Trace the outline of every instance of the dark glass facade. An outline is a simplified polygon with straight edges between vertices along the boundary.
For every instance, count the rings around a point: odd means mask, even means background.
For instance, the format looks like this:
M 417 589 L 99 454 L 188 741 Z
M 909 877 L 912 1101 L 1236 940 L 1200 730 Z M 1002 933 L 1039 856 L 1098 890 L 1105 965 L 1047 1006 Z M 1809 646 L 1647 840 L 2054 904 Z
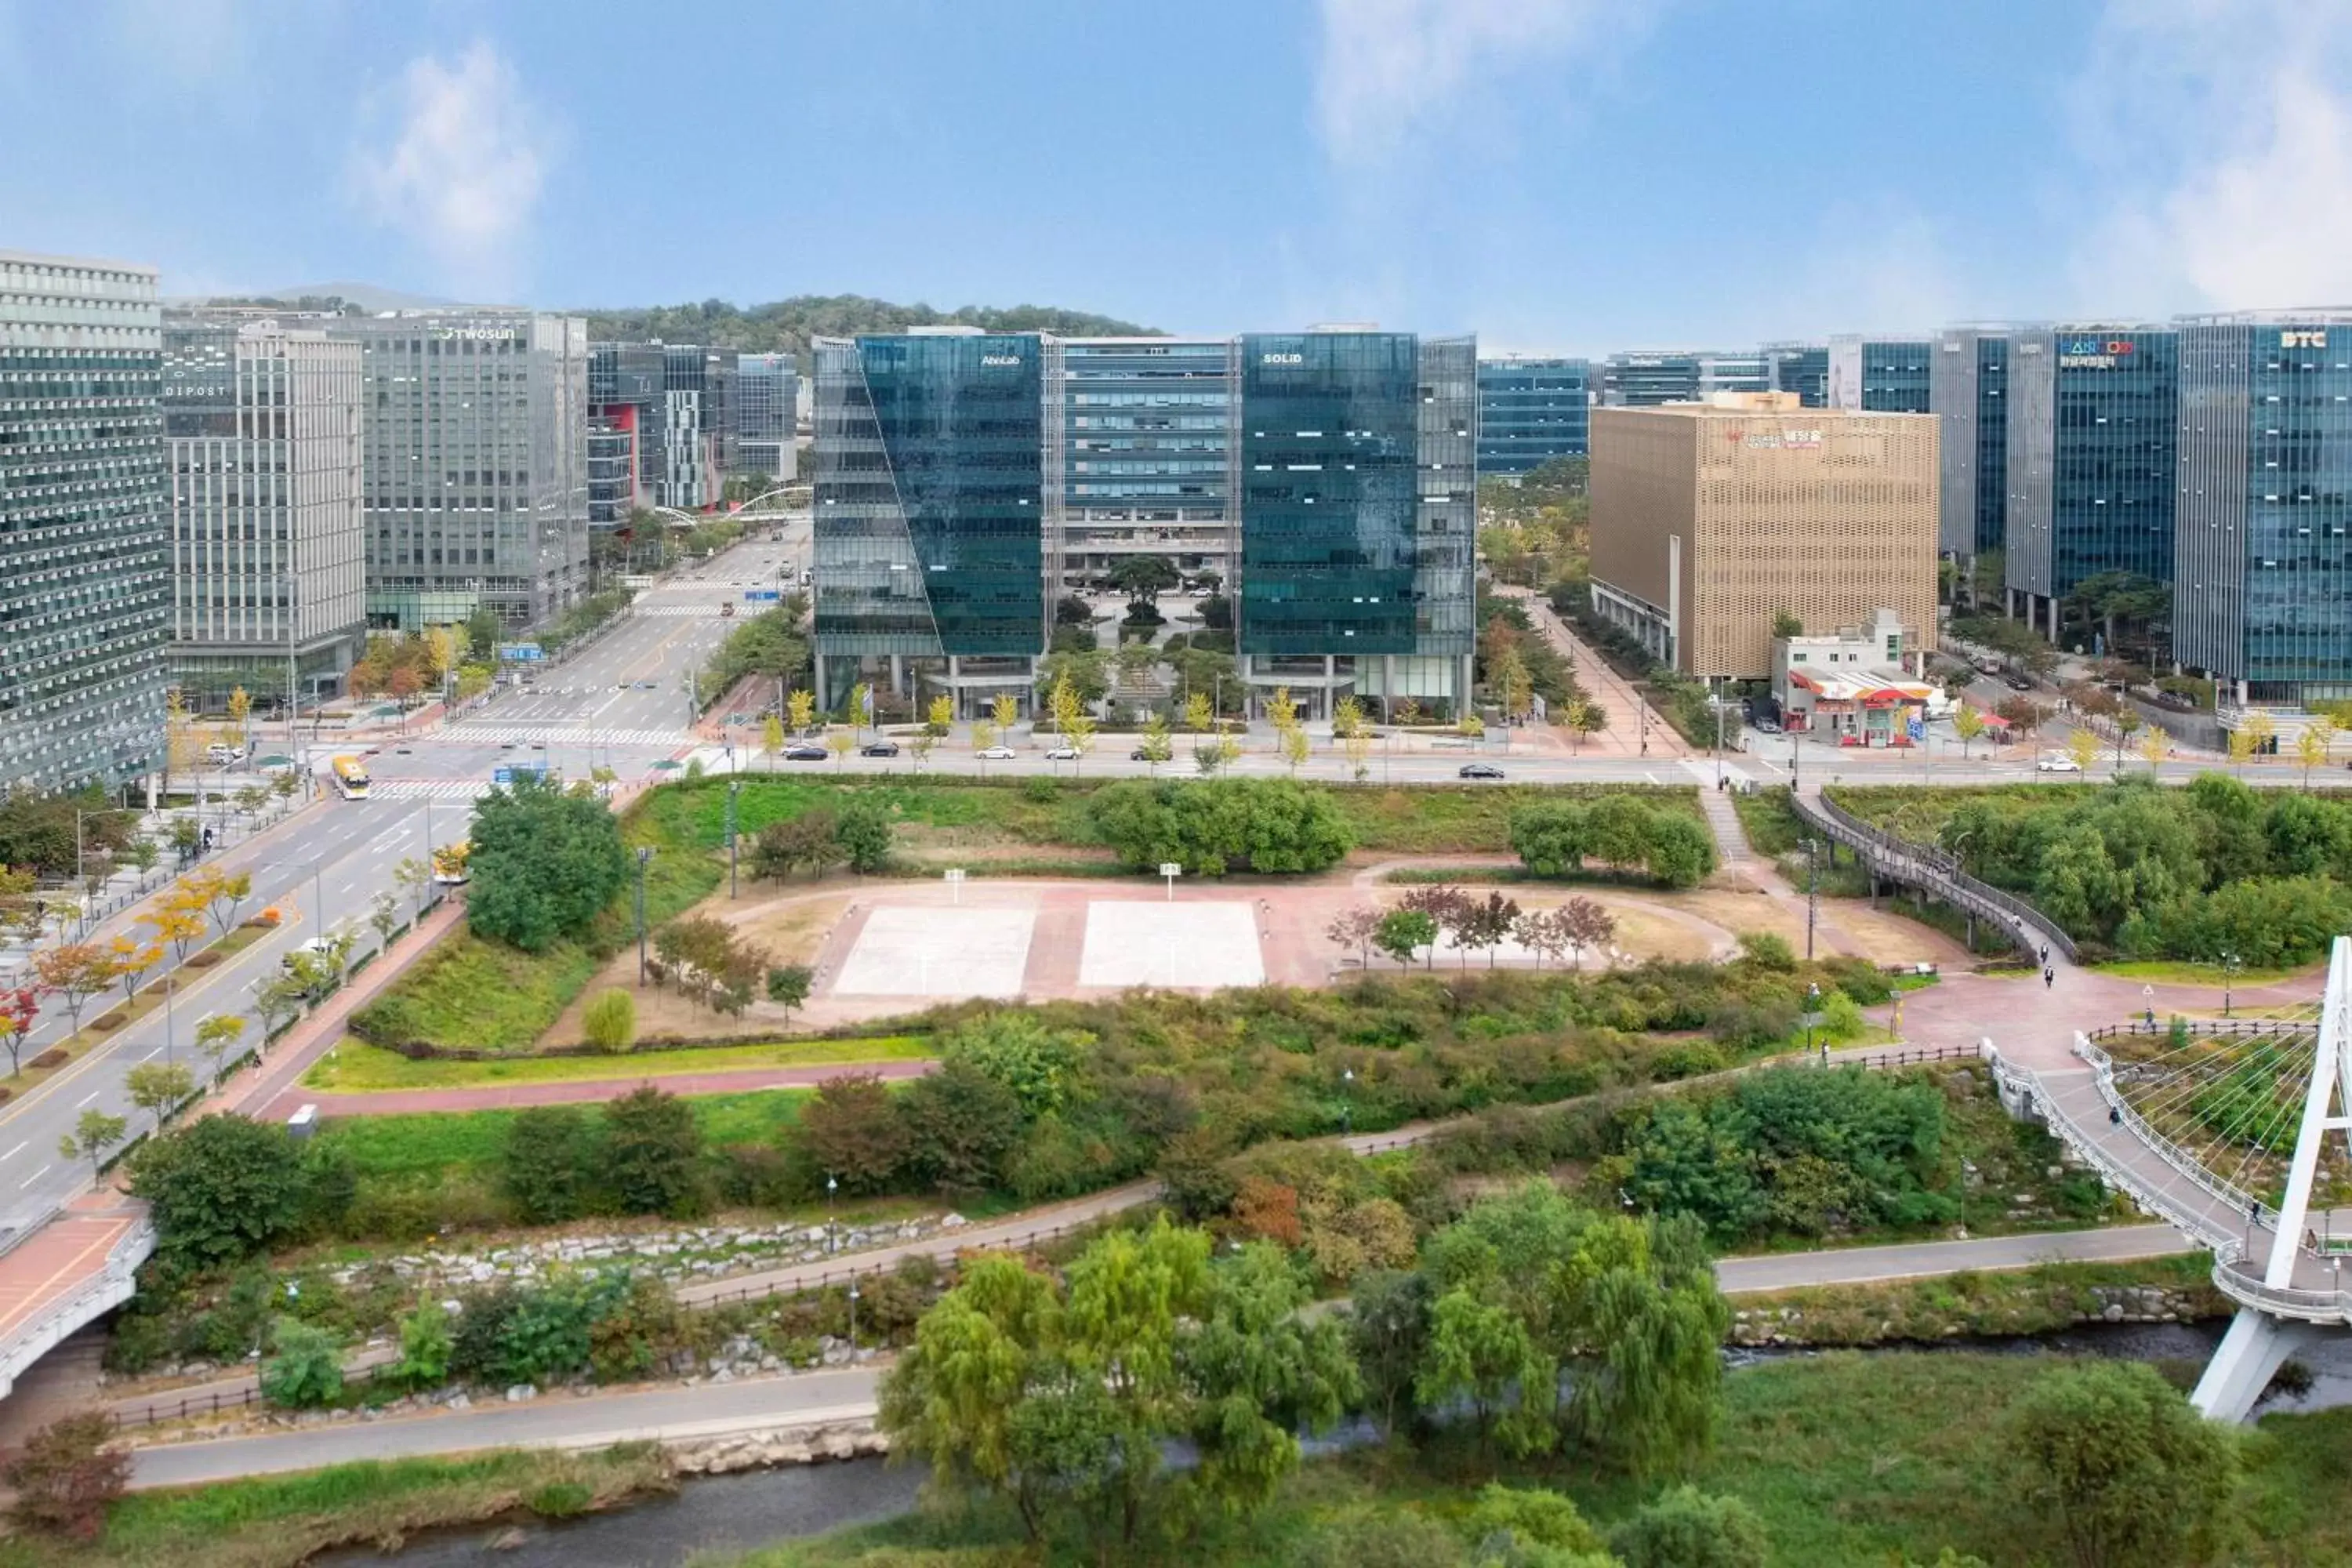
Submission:
M 1832 405 L 1867 412 L 1925 413 L 1932 411 L 1931 368 L 1937 346 L 1925 340 L 1876 340 L 1851 337 L 1833 340 L 1828 353 L 1829 400 Z
M 1797 393 L 1803 407 L 1823 407 L 1828 405 L 1829 350 L 1821 344 L 1774 344 L 1766 346 L 1765 353 L 1771 369 L 1771 390 Z
M 816 632 L 825 655 L 1033 656 L 1044 647 L 1046 633 L 1043 548 L 1044 431 L 1041 342 L 1034 335 L 912 334 L 817 344 L 815 511 Z
M 2046 599 L 2063 598 L 2085 579 L 2108 572 L 2128 572 L 2168 583 L 2173 570 L 2178 373 L 2176 333 L 2168 330 L 2089 325 L 2021 333 L 2013 342 L 2008 415 L 2009 505 L 2005 569 L 2009 587 Z
M 1409 653 L 1413 651 L 1419 370 L 1418 340 L 1409 332 L 1338 331 L 1293 334 L 1248 334 L 1242 339 L 1242 540 L 1238 646 L 1252 656 Z
M 1582 359 L 1511 358 L 1479 360 L 1476 369 L 1479 412 L 1476 467 L 1481 477 L 1522 475 L 1556 458 L 1588 455 L 1591 381 L 1591 363 Z
M 2179 332 L 2179 483 L 2173 626 L 2176 658 L 2228 682 L 2244 682 L 2250 700 L 2307 701 L 2352 695 L 2352 313 L 2294 319 L 2220 318 L 2185 324 Z

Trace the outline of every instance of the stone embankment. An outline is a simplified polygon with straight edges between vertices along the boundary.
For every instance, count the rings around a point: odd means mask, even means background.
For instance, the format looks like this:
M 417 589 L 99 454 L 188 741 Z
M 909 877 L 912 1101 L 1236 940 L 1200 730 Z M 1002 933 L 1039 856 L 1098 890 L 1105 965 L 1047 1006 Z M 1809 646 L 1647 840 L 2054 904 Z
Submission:
M 667 1445 L 675 1468 L 683 1475 L 709 1475 L 785 1466 L 842 1460 L 887 1454 L 891 1444 L 887 1436 L 876 1430 L 870 1422 L 835 1422 L 814 1426 L 787 1427 Z
M 2032 1323 L 2012 1322 L 1996 1327 L 1981 1321 L 1967 1304 L 1956 1303 L 1943 1317 L 1924 1316 L 1915 1303 L 1871 1321 L 1849 1290 L 1835 1308 L 1760 1307 L 1736 1310 L 1727 1343 L 1739 1348 L 1824 1347 L 1930 1342 L 1981 1332 L 2047 1332 L 2091 1323 L 2137 1324 L 2195 1322 L 2217 1315 L 2214 1293 L 2133 1285 L 2098 1285 L 2076 1289 L 2072 1303 L 2053 1310 L 2047 1300 L 2010 1304 L 2035 1311 Z

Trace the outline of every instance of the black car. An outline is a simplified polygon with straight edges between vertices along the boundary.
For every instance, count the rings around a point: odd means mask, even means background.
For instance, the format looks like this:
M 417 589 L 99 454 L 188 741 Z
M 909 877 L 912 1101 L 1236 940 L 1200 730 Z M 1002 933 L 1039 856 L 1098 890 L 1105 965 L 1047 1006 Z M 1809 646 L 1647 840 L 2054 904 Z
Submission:
M 1505 778 L 1504 771 L 1499 767 L 1490 763 L 1472 763 L 1462 766 L 1458 771 L 1458 777 L 1465 780 L 1481 780 L 1500 781 Z
M 1139 748 L 1130 752 L 1130 760 L 1149 763 L 1154 759 L 1144 749 Z
M 822 762 L 828 759 L 829 754 L 825 748 L 813 745 L 796 745 L 787 748 L 783 754 L 784 760 L 791 762 Z
M 2033 690 L 2033 682 L 2026 677 L 2019 674 L 2011 673 L 2003 677 L 2004 684 L 2013 690 L 2021 692 Z
M 859 751 L 862 756 L 887 758 L 898 756 L 900 749 L 897 743 L 886 740 L 865 744 Z

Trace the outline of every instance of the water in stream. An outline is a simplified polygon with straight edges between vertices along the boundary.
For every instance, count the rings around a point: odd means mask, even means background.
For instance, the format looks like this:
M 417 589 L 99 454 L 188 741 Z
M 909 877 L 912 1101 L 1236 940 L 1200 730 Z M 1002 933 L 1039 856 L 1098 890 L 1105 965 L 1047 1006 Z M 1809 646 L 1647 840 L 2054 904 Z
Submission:
M 390 1559 L 373 1552 L 345 1551 L 319 1560 L 332 1568 L 390 1563 L 406 1568 L 677 1568 L 698 1552 L 735 1551 L 887 1518 L 911 1509 L 924 1473 L 919 1468 L 864 1459 L 693 1479 L 674 1495 L 614 1512 L 552 1525 L 526 1525 L 522 1545 L 499 1552 L 487 1544 L 498 1529 L 482 1526 L 428 1537 Z M 2226 1329 L 2226 1320 L 2189 1324 L 2091 1324 L 2041 1337 L 1951 1341 L 1924 1349 L 1990 1353 L 2096 1355 L 2122 1360 L 2204 1362 Z M 2298 1358 L 2313 1373 L 2307 1392 L 2267 1396 L 2257 1412 L 2313 1410 L 2352 1405 L 2352 1335 L 2331 1336 Z M 1818 1352 L 1795 1349 L 1728 1351 L 1726 1362 L 1734 1369 Z M 1373 1439 L 1370 1426 L 1354 1423 L 1308 1447 L 1322 1453 Z

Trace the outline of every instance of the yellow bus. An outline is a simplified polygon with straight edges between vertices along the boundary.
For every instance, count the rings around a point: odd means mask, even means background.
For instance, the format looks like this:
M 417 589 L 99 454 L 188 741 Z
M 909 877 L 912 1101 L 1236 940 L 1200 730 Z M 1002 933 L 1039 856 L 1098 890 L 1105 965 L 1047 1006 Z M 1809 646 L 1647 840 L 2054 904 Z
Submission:
M 345 799 L 362 799 L 368 796 L 370 790 L 370 780 L 360 757 L 352 754 L 333 758 L 331 768 L 336 786 Z

